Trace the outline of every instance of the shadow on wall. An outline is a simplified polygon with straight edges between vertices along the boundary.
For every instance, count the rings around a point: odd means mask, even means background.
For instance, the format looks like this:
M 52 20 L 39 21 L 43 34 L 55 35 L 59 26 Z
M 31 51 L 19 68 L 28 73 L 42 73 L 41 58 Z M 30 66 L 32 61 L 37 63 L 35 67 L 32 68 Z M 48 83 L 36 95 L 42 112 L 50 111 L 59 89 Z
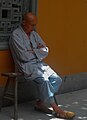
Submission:
M 62 78 L 63 80 L 62 85 L 60 89 L 59 93 L 63 93 L 70 92 L 82 89 L 86 89 L 87 87 L 87 72 L 83 72 L 85 73 L 74 74 L 72 75 L 68 75 Z

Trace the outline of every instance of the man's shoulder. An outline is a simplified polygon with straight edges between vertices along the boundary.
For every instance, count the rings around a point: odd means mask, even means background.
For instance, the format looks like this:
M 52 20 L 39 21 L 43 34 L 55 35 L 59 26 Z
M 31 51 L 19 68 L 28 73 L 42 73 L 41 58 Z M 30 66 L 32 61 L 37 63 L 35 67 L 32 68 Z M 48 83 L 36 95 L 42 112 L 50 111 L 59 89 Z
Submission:
M 20 27 L 16 28 L 12 33 L 12 34 L 19 33 L 21 31 Z
M 21 38 L 23 33 L 20 27 L 17 28 L 12 32 L 11 37 L 16 37 L 17 39 L 17 37 Z

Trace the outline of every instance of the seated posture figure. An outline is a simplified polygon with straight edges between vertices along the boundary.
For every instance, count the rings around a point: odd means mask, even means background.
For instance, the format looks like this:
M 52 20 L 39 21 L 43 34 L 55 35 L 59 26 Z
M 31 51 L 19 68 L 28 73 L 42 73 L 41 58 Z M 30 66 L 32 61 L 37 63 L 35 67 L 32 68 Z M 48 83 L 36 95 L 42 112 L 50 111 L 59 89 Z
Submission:
M 66 112 L 59 107 L 55 102 L 54 97 L 53 97 L 56 92 L 58 92 L 60 86 L 62 82 L 62 80 L 59 75 L 56 74 L 54 70 L 50 68 L 47 64 L 43 62 L 43 60 L 48 54 L 48 48 L 41 38 L 38 33 L 34 31 L 35 26 L 37 22 L 37 19 L 35 15 L 29 12 L 28 12 L 23 15 L 23 19 L 21 25 L 15 30 L 13 32 L 10 38 L 9 43 L 10 48 L 13 56 L 16 68 L 16 72 L 20 72 L 23 73 L 26 80 L 32 80 L 38 85 L 39 91 L 39 97 L 37 101 L 36 102 L 35 108 L 39 110 L 46 111 L 44 112 L 50 113 L 50 112 L 54 111 L 57 116 L 58 117 L 67 118 L 71 118 L 75 115 L 74 114 L 73 112 Z M 51 104 L 50 105 L 53 109 L 52 111 L 48 108 L 47 107 L 45 103 L 47 102 Z

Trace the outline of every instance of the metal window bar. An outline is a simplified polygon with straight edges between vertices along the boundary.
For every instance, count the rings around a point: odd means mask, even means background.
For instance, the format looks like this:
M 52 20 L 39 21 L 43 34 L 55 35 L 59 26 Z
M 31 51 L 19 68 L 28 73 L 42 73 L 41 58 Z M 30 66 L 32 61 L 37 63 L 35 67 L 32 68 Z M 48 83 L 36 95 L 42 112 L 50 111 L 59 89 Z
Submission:
M 19 17 L 21 17 L 20 14 L 21 13 L 23 13 L 22 14 L 29 11 L 37 15 L 37 10 L 38 0 L 21 0 L 22 2 L 22 6 L 20 2 L 17 6 L 15 2 L 14 1 L 14 5 L 13 3 L 8 3 L 9 7 L 8 5 L 9 9 L 9 12 L 8 10 L 5 6 L 4 8 L 4 5 L 1 4 L 1 2 L 2 4 L 2 0 L 0 0 L 1 7 L 0 5 L 0 50 L 4 50 L 9 49 L 8 45 L 9 37 L 12 31 L 10 30 L 12 29 L 16 29 L 13 27 L 17 26 L 16 27 L 21 23 L 19 23 L 21 18 Z M 2 11 L 4 11 L 4 9 L 7 14 L 5 14 L 5 17 L 8 17 L 6 18 L 2 18 L 3 16 L 1 16 Z M 13 12 L 14 12 L 15 12 L 16 9 L 17 11 L 21 11 L 20 12 L 19 14 L 18 12 L 15 17 L 15 13 L 14 14 L 13 16 Z M 12 15 L 13 18 L 10 17 L 9 19 L 8 14 Z M 9 27 L 8 25 L 7 27 L 8 24 L 6 24 L 7 21 L 9 23 Z M 6 1 L 8 0 L 4 0 L 7 5 L 7 2 Z M 5 27 L 3 26 L 2 26 L 5 22 Z M 19 21 L 17 24 L 18 19 Z M 11 0 L 13 1 L 15 0 Z M 16 26 L 15 24 L 16 22 Z M 2 29 L 3 27 L 3 31 Z M 19 7 L 19 10 L 18 9 Z M 14 11 L 13 10 L 14 9 Z

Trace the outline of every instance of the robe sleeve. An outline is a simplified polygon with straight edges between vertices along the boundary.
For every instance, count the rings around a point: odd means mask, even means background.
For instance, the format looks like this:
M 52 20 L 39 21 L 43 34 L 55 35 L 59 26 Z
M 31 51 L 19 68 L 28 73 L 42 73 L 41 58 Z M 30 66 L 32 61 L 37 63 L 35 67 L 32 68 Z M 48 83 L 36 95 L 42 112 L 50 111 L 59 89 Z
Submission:
M 40 61 L 44 59 L 48 54 L 48 47 L 44 47 L 42 48 L 34 49 L 34 51 L 37 57 Z
M 46 45 L 45 43 L 38 34 L 39 33 L 34 32 L 36 33 L 34 35 L 37 46 L 36 50 L 35 48 L 34 51 L 36 55 L 39 60 L 42 60 L 48 55 L 49 49 Z M 38 47 L 38 45 L 42 45 L 44 47 L 40 48 Z
M 17 33 L 13 33 L 10 40 L 9 44 L 11 49 L 13 52 L 13 54 L 16 54 L 17 58 L 18 59 L 22 62 L 26 62 L 30 61 L 31 56 L 32 58 L 32 53 L 27 50 L 23 42 L 23 40 L 22 36 Z

